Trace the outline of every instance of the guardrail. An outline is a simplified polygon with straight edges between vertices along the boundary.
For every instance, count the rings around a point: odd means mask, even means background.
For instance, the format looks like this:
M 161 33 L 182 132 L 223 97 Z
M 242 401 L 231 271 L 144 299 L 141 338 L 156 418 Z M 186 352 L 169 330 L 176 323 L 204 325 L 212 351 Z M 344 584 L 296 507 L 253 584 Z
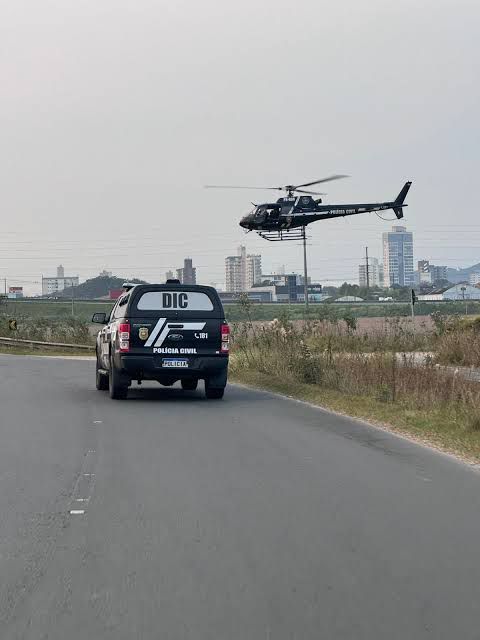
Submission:
M 51 348 L 83 351 L 90 352 L 95 352 L 95 345 L 86 345 L 65 343 L 49 342 L 4 337 L 0 337 L 0 344 L 4 345 L 19 346 L 29 346 L 33 347 L 37 346 L 47 348 Z

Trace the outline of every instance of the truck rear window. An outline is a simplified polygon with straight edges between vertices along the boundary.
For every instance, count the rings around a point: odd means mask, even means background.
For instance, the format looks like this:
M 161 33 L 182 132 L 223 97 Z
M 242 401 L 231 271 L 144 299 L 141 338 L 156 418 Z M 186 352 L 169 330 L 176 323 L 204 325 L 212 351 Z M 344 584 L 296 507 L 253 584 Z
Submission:
M 153 291 L 142 294 L 137 303 L 137 310 L 143 311 L 212 311 L 214 306 L 209 296 L 205 292 L 176 290 L 174 291 Z

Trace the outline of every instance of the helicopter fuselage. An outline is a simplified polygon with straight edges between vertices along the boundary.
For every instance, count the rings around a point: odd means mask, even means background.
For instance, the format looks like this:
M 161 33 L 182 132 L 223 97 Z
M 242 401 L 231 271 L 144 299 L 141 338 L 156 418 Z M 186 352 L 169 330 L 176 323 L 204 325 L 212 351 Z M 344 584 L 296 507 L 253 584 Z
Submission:
M 408 206 L 402 203 L 410 186 L 407 182 L 399 196 L 395 201 L 368 203 L 336 204 L 322 204 L 321 199 L 316 200 L 309 196 L 291 196 L 279 199 L 274 203 L 266 203 L 258 205 L 248 214 L 241 219 L 240 226 L 248 230 L 261 231 L 272 231 L 292 229 L 306 226 L 311 223 L 319 220 L 350 216 L 365 213 L 393 209 L 398 219 L 403 217 L 403 207 Z

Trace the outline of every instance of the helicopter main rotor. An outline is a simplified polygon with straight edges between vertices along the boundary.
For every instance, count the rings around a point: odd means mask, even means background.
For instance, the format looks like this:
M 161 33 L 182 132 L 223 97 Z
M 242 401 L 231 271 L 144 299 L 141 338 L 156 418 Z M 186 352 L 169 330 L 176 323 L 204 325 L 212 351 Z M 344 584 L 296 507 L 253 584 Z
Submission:
M 343 174 L 334 174 L 334 175 L 310 182 L 297 185 L 287 185 L 276 187 L 239 186 L 237 185 L 205 185 L 205 188 L 214 188 L 237 189 L 247 189 L 266 190 L 285 191 L 290 198 L 296 193 L 300 193 L 312 195 L 325 195 L 325 193 L 302 189 L 306 187 L 312 186 L 330 181 L 341 179 L 350 176 Z

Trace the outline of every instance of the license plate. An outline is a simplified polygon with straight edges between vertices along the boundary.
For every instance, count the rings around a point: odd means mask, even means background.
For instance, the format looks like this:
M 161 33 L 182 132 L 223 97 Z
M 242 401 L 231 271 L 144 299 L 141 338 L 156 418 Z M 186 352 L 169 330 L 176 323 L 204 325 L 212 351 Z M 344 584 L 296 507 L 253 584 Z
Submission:
M 188 360 L 186 359 L 176 359 L 173 358 L 169 359 L 163 359 L 162 363 L 162 367 L 167 368 L 187 368 L 188 366 Z

